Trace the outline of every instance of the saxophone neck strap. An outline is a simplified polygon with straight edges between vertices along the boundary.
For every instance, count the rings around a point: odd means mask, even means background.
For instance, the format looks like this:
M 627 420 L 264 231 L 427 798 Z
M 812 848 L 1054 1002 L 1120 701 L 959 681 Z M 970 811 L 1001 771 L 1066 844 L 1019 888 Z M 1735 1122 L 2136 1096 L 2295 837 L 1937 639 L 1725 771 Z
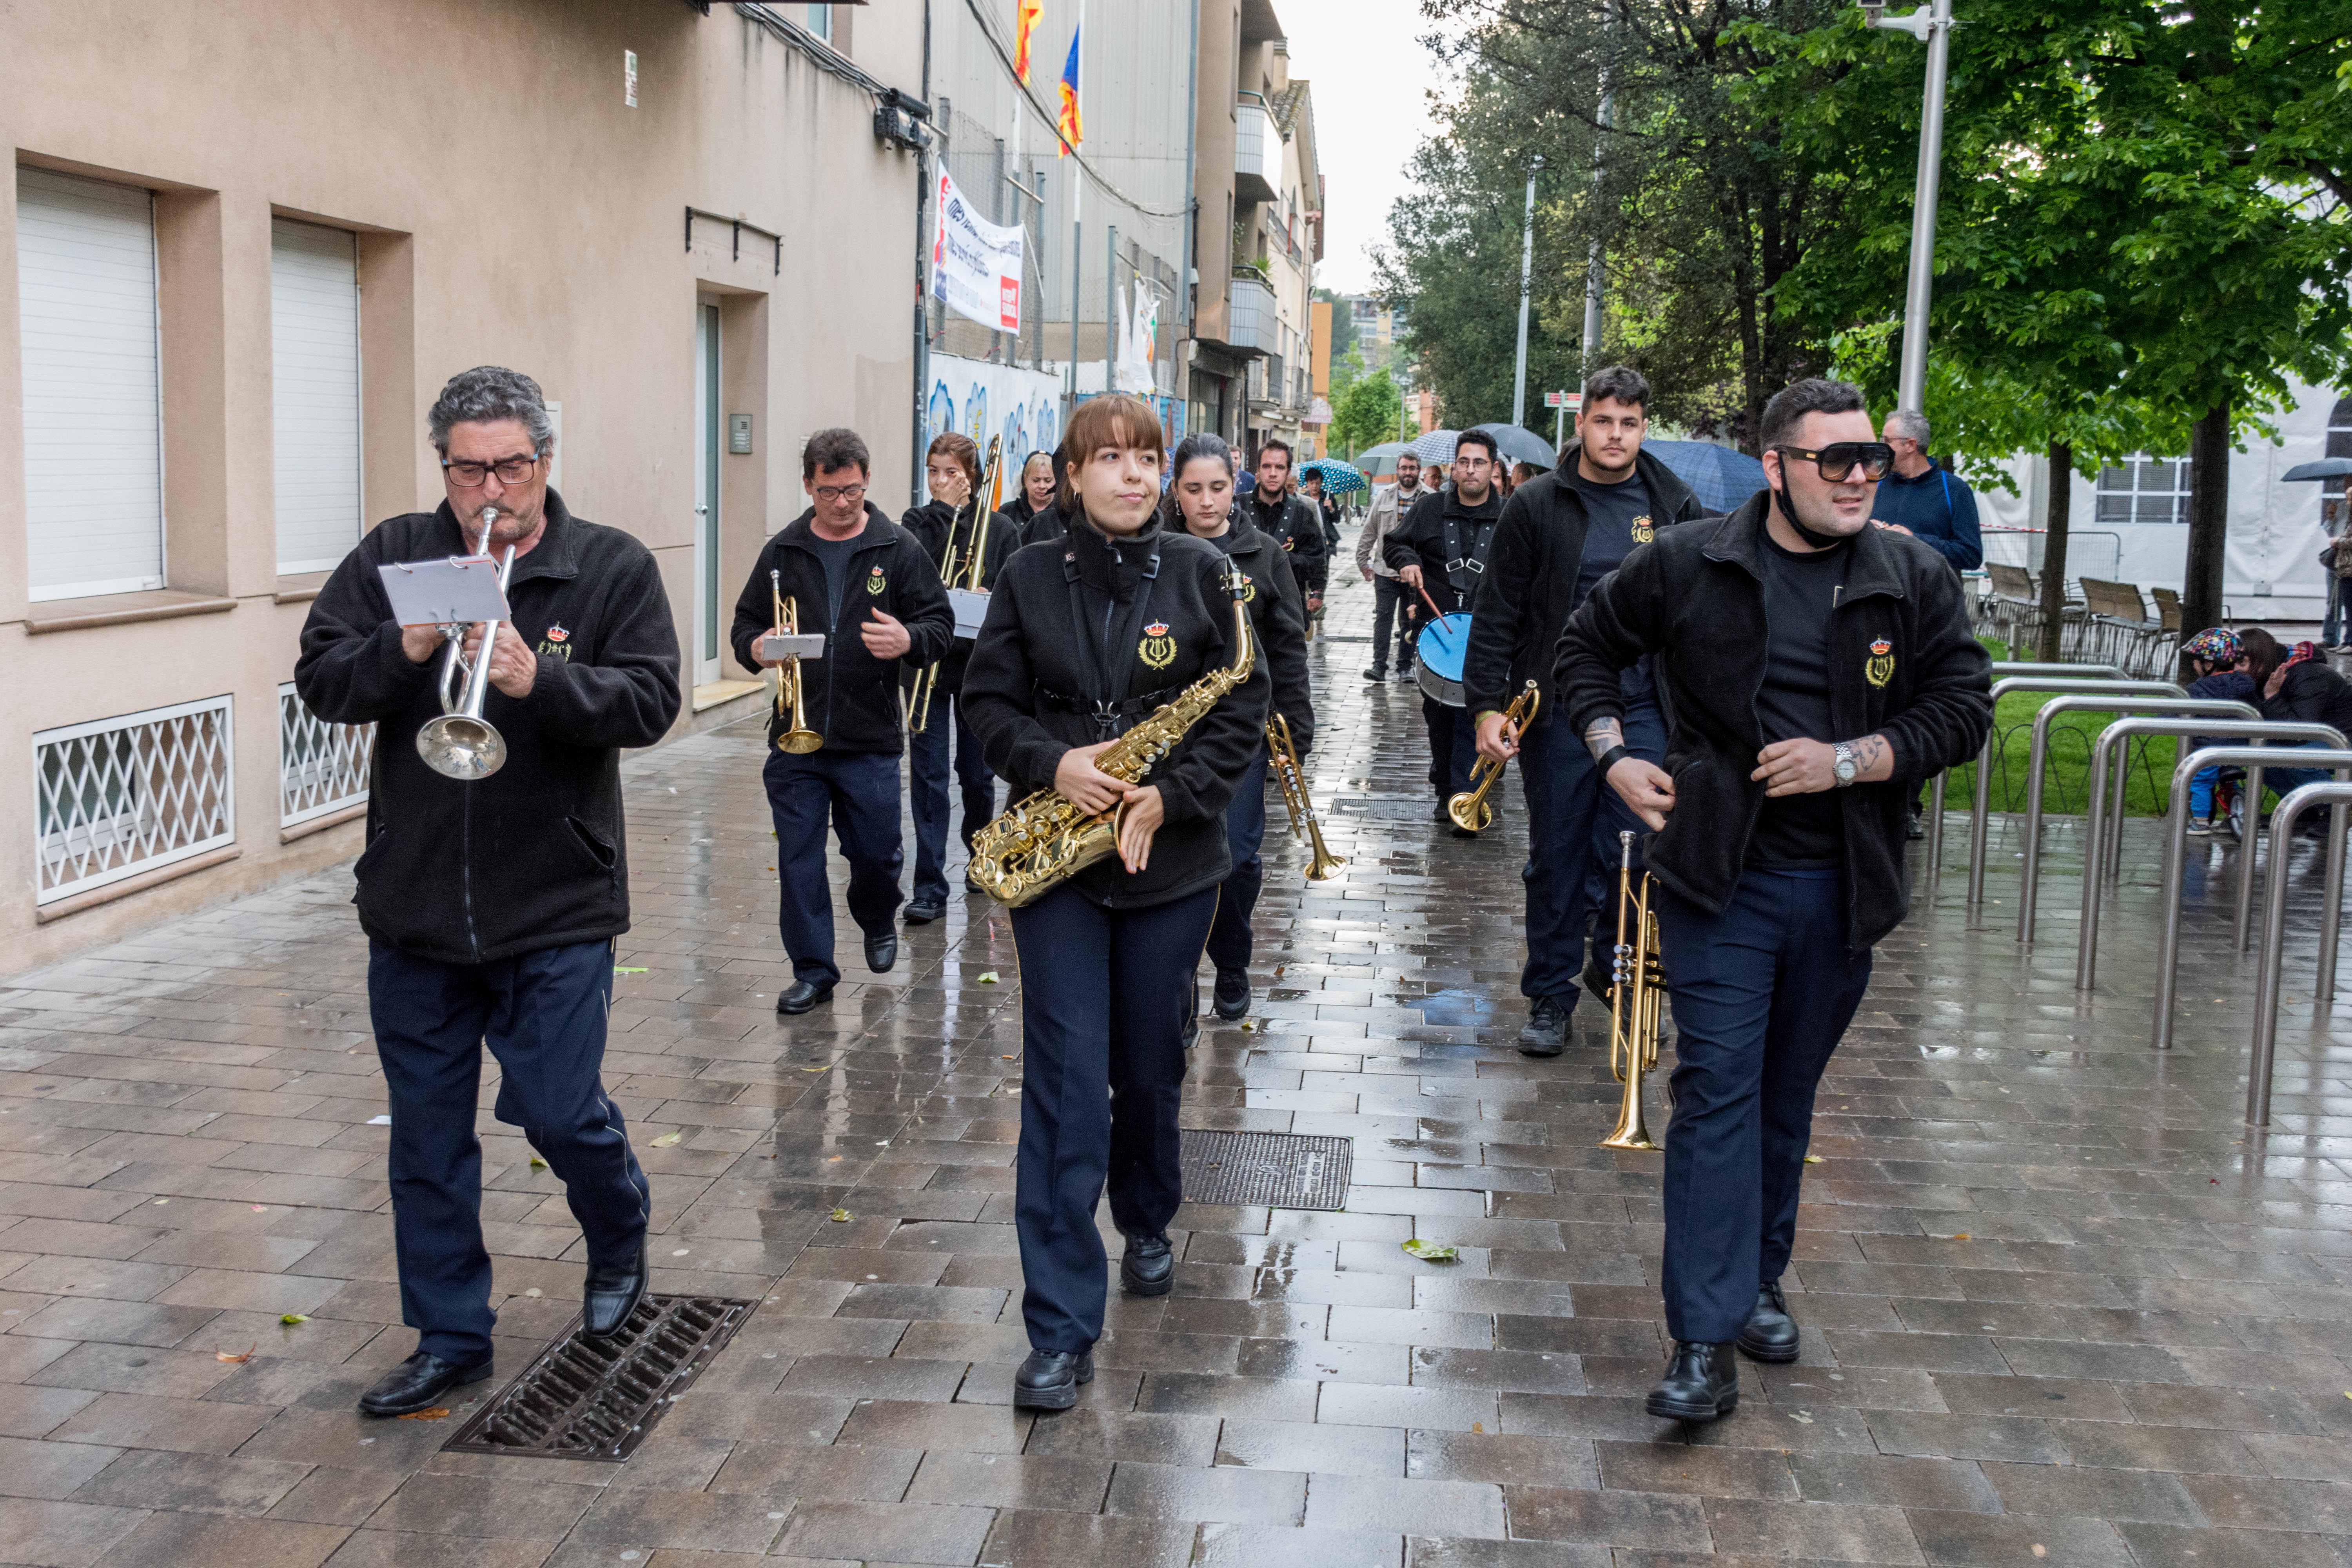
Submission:
M 1034 688 L 1038 706 L 1055 711 L 1084 715 L 1093 720 L 1102 739 L 1114 739 L 1135 721 L 1148 715 L 1165 703 L 1172 700 L 1184 690 L 1183 685 L 1172 685 L 1115 702 L 1061 692 L 1038 682 Z

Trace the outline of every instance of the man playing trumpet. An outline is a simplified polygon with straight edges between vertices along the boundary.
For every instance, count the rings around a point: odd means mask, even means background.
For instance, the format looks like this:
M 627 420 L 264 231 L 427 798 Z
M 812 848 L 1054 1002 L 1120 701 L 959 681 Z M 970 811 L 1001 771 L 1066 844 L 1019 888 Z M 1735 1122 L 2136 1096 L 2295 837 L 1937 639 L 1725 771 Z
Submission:
M 303 629 L 294 679 L 304 703 L 330 724 L 377 724 L 366 847 L 356 867 L 359 920 L 369 939 L 369 1005 L 391 1111 L 388 1162 L 404 1322 L 419 1331 L 417 1352 L 362 1395 L 362 1413 L 392 1416 L 445 1403 L 449 1390 L 490 1374 L 492 1268 L 480 1228 L 481 1147 L 475 1132 L 482 1045 L 503 1069 L 492 1114 L 520 1128 L 561 1181 L 587 1243 L 583 1332 L 616 1334 L 646 1290 L 649 1187 L 600 1077 L 617 936 L 630 926 L 618 752 L 660 741 L 679 711 L 679 647 L 657 567 L 646 547 L 627 534 L 573 517 L 547 483 L 554 428 L 537 384 L 513 370 L 482 366 L 452 378 L 427 416 L 446 492 L 436 511 L 393 518 L 368 533 L 323 585 Z M 504 740 L 505 762 L 488 775 L 463 783 L 428 768 L 414 740 L 444 710 L 435 679 L 446 640 L 441 627 L 394 623 L 378 566 L 510 549 L 509 613 L 485 647 L 480 626 L 465 635 L 467 663 L 488 660 L 484 717 Z

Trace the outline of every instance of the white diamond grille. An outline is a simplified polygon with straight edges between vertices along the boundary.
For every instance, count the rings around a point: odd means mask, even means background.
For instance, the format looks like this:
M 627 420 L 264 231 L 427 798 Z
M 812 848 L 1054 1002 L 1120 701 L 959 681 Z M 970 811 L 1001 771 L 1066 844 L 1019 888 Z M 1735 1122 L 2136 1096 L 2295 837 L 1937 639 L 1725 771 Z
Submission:
M 234 843 L 232 698 L 222 696 L 36 733 L 36 820 L 37 904 L 46 904 Z
M 281 826 L 291 826 L 367 801 L 375 726 L 334 726 L 320 719 L 302 703 L 290 681 L 278 688 Z

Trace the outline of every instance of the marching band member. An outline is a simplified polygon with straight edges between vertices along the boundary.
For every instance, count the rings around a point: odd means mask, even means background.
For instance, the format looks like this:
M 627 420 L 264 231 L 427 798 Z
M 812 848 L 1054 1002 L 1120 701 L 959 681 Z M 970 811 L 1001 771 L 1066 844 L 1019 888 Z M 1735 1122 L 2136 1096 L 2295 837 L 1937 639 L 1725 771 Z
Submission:
M 1106 1253 L 1094 1215 L 1108 1181 L 1112 1218 L 1128 1239 L 1120 1273 L 1127 1290 L 1154 1296 L 1171 1289 L 1173 1256 L 1165 1230 L 1181 1201 L 1178 1115 L 1185 1060 L 1181 1037 L 1195 989 L 1194 973 L 1230 862 L 1222 815 L 1259 746 L 1271 682 L 1261 660 L 1137 783 L 1123 783 L 1092 765 L 1106 746 L 1197 681 L 1236 662 L 1229 563 L 1214 545 L 1159 525 L 1161 426 L 1141 400 L 1114 393 L 1081 404 L 1065 434 L 1066 533 L 1060 549 L 1024 549 L 1004 569 L 966 674 L 964 692 L 972 728 L 1015 798 L 1049 788 L 1085 812 L 1120 811 L 1117 859 L 1098 862 L 1010 912 L 1021 962 L 1024 1052 L 1014 1215 L 1024 1282 L 1023 1313 L 1033 1351 L 1014 1376 L 1017 1408 L 1066 1409 L 1087 1380 L 1106 1305 Z
M 1284 716 L 1302 765 L 1311 745 L 1315 724 L 1308 676 L 1304 605 L 1287 558 L 1278 543 L 1236 515 L 1234 489 L 1235 470 L 1230 446 L 1215 435 L 1195 434 L 1180 442 L 1171 465 L 1172 481 L 1162 520 L 1217 546 L 1243 574 L 1254 636 L 1271 677 L 1273 710 Z M 1262 888 L 1268 751 L 1262 739 L 1225 809 L 1225 829 L 1233 868 L 1223 883 L 1205 952 L 1216 973 L 1212 1003 L 1218 1017 L 1231 1022 L 1246 1016 L 1252 995 L 1248 972 L 1253 948 L 1251 917 Z
M 1975 757 L 1991 725 L 1988 654 L 1972 635 L 1957 575 L 1923 542 L 1867 525 L 1874 488 L 1892 464 L 1853 385 L 1813 378 L 1778 393 L 1761 416 L 1768 489 L 1727 516 L 1668 529 L 1588 593 L 1560 643 L 1556 677 L 1571 727 L 1582 734 L 1609 784 L 1657 834 L 1647 855 L 1678 1042 L 1664 1171 L 1664 1250 L 1661 1282 L 1674 1354 L 1645 1405 L 1654 1415 L 1707 1422 L 1737 1407 L 1735 1344 L 1759 1362 L 1796 1361 L 1800 1336 L 1779 1282 L 1790 1255 L 1816 1088 L 1867 986 L 1873 949 L 1907 913 L 1906 803 L 1922 778 Z M 1622 670 L 1654 655 L 1675 770 L 1633 756 L 1624 746 Z
M 1698 516 L 1703 510 L 1691 489 L 1660 461 L 1642 451 L 1649 384 L 1636 371 L 1619 364 L 1599 372 L 1586 382 L 1575 435 L 1557 470 L 1530 479 L 1503 507 L 1472 622 L 1463 681 L 1480 755 L 1499 763 L 1517 755 L 1528 811 L 1529 854 L 1525 870 L 1527 958 L 1520 986 L 1531 1007 L 1517 1043 L 1527 1056 L 1555 1057 L 1564 1049 L 1577 1000 L 1587 924 L 1607 883 L 1598 870 L 1617 866 L 1617 834 L 1641 825 L 1601 782 L 1593 760 L 1557 707 L 1551 668 L 1567 618 L 1590 590 L 1662 526 Z M 1662 765 L 1665 730 L 1645 668 L 1625 674 L 1624 742 L 1630 754 Z M 1534 725 L 1522 736 L 1502 711 L 1530 679 L 1541 692 Z
M 909 778 L 917 845 L 913 890 L 904 914 L 908 924 L 935 921 L 943 913 L 950 890 L 945 870 L 950 754 L 961 796 L 962 841 L 968 850 L 974 832 L 995 815 L 995 784 L 965 719 L 959 693 L 971 642 L 956 638 L 930 678 L 919 667 L 908 678 L 910 700 Z M 927 455 L 927 483 L 932 500 L 905 513 L 901 521 L 935 563 L 948 560 L 950 545 L 958 568 L 953 587 L 969 584 L 969 559 L 977 537 L 982 557 L 978 585 L 982 593 L 992 588 L 997 573 L 1021 543 L 1019 523 L 1002 510 L 992 514 L 984 531 L 980 524 L 982 459 L 975 442 L 958 432 L 935 437 Z
M 1279 438 L 1269 438 L 1260 448 L 1255 467 L 1255 486 L 1246 496 L 1247 520 L 1290 554 L 1292 572 L 1301 590 L 1310 617 L 1321 609 L 1328 555 L 1321 510 L 1293 485 L 1293 448 Z
M 1024 531 L 1036 517 L 1052 507 L 1055 487 L 1052 452 L 1039 450 L 1030 452 L 1023 461 L 1014 496 L 1002 510 L 1014 520 L 1017 527 Z
M 1449 489 L 1423 497 L 1388 535 L 1382 552 L 1406 590 L 1418 600 L 1424 594 L 1444 615 L 1467 610 L 1481 581 L 1502 506 L 1493 484 L 1497 448 L 1490 434 L 1470 429 L 1458 437 Z M 1468 710 L 1442 703 L 1424 694 L 1423 705 L 1432 755 L 1430 780 L 1436 795 L 1435 819 L 1447 821 L 1446 802 L 1454 795 L 1469 790 L 1476 740 Z M 1457 837 L 1475 837 L 1473 831 L 1456 826 Z
M 679 713 L 679 647 L 656 560 L 633 536 L 573 517 L 547 484 L 554 426 L 536 382 L 512 370 L 480 366 L 450 379 L 427 416 L 446 488 L 437 510 L 393 518 L 365 535 L 320 590 L 303 630 L 295 683 L 304 702 L 327 723 L 378 725 L 365 850 L 356 867 L 359 921 L 369 940 L 369 1007 L 392 1114 L 388 1166 L 404 1323 L 418 1331 L 417 1351 L 360 1397 L 363 1414 L 394 1416 L 443 1404 L 451 1389 L 488 1376 L 493 1352 L 492 1268 L 480 1227 L 481 1150 L 475 1130 L 483 1045 L 503 1069 L 492 1114 L 520 1129 L 562 1182 L 587 1247 L 583 1331 L 607 1338 L 621 1330 L 645 1292 L 650 1189 L 601 1079 L 616 935 L 630 928 L 619 751 L 656 743 Z M 478 625 L 463 640 L 467 661 L 488 660 L 484 717 L 505 741 L 506 760 L 493 773 L 462 782 L 428 768 L 414 738 L 444 710 L 436 682 L 446 639 L 439 626 L 396 624 L 378 566 L 510 550 L 509 611 L 487 648 Z
M 1060 540 L 1067 529 L 1057 498 L 1062 478 L 1063 458 L 1059 451 L 1033 453 L 1024 464 L 1023 480 L 1024 504 L 1030 510 L 1023 528 L 1021 542 L 1024 545 Z
M 863 933 L 867 969 L 885 973 L 895 965 L 902 848 L 898 759 L 902 746 L 898 687 L 901 669 L 920 669 L 947 654 L 953 619 L 934 561 L 918 539 L 865 500 L 871 462 L 866 446 L 854 431 L 834 427 L 811 436 L 803 453 L 803 477 L 813 505 L 763 545 L 736 605 L 730 640 L 739 663 L 754 671 L 782 662 L 761 656 L 758 641 L 772 628 L 775 593 L 793 603 L 802 632 L 821 631 L 826 638 L 822 659 L 803 661 L 801 685 L 809 728 L 823 739 L 819 748 L 797 755 L 779 748 L 783 715 L 772 719 L 763 779 L 775 826 L 781 935 L 796 976 L 775 1004 L 779 1014 L 801 1015 L 829 1000 L 839 979 L 823 839 L 830 818 L 850 867 L 847 909 Z

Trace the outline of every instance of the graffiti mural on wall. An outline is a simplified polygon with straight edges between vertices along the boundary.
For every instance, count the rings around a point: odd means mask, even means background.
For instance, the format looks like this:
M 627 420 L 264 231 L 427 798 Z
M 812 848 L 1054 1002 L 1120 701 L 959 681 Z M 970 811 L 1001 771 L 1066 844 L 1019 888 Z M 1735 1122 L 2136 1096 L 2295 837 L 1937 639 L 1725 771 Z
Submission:
M 1058 376 L 1025 369 L 934 353 L 929 359 L 931 389 L 926 402 L 926 443 L 940 433 L 954 429 L 972 438 L 985 453 L 991 437 L 1003 437 L 1009 468 L 1014 468 L 1033 450 L 1051 450 L 1059 440 L 1062 382 Z

